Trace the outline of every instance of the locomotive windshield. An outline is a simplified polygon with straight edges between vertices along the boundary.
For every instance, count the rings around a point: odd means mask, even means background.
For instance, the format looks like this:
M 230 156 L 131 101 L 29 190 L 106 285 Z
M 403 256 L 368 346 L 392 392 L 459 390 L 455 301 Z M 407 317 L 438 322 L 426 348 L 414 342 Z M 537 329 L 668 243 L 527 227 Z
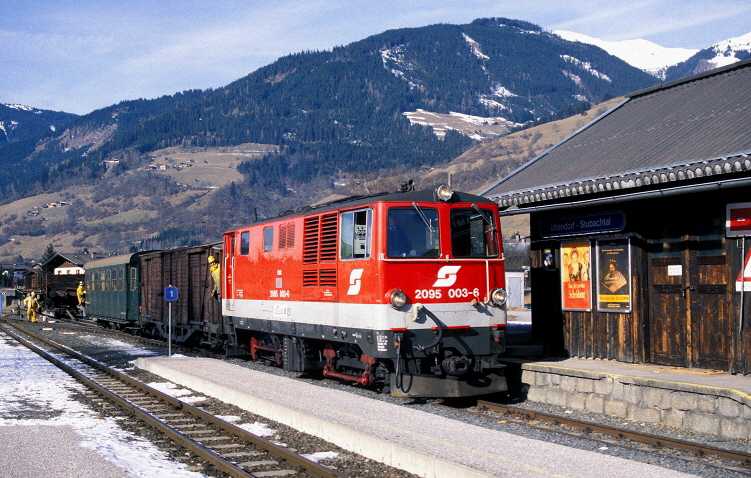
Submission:
M 437 210 L 424 208 L 415 205 L 411 208 L 394 208 L 388 211 L 387 256 L 393 258 L 403 258 L 407 257 L 422 258 L 435 258 L 440 256 L 439 241 L 439 218 Z
M 453 209 L 450 214 L 451 224 L 451 231 L 452 253 L 454 257 L 476 257 L 480 258 L 497 257 L 498 253 L 498 236 L 497 229 L 494 224 L 494 217 L 490 210 L 483 210 L 476 207 L 472 209 Z

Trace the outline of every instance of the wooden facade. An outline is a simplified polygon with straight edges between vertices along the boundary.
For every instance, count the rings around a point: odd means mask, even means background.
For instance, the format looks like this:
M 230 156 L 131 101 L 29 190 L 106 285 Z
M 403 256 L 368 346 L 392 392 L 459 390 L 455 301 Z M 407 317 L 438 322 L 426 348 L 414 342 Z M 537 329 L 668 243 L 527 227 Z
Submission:
M 735 191 L 710 194 L 687 195 L 671 199 L 623 202 L 614 207 L 609 205 L 529 215 L 532 233 L 533 334 L 553 354 L 644 363 L 723 370 L 745 374 L 751 372 L 750 325 L 745 317 L 751 307 L 751 293 L 745 294 L 743 311 L 735 282 L 743 266 L 743 259 L 751 246 L 751 241 L 726 236 L 726 207 L 728 203 L 747 201 L 749 197 L 744 187 Z M 599 310 L 597 304 L 596 281 L 605 275 L 595 260 L 590 263 L 592 304 L 590 310 L 567 310 L 561 295 L 561 245 L 572 240 L 589 243 L 593 251 L 611 239 L 628 239 L 630 257 L 630 312 L 617 313 Z M 614 211 L 622 212 L 626 220 L 623 230 L 572 236 L 541 237 L 539 223 L 554 218 L 562 220 Z M 551 251 L 556 259 L 553 267 L 544 265 L 544 259 Z

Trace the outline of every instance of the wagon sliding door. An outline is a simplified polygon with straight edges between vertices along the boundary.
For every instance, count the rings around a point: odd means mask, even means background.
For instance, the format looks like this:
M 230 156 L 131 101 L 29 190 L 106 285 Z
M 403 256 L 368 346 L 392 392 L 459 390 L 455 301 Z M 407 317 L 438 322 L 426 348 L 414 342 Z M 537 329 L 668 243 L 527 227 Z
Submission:
M 681 240 L 670 243 L 666 242 L 664 250 L 652 252 L 650 259 L 650 298 L 651 310 L 649 322 L 650 340 L 650 362 L 658 364 L 728 370 L 730 358 L 733 321 L 730 309 L 729 263 L 721 236 L 684 236 Z

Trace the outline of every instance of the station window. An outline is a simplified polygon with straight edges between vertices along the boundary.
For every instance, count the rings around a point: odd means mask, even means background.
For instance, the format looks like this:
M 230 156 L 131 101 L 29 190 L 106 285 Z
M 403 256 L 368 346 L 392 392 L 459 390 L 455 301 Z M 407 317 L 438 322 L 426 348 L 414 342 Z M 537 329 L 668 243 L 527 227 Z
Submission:
M 393 258 L 403 258 L 407 257 L 420 258 L 435 258 L 440 256 L 439 239 L 439 218 L 437 210 L 422 208 L 415 204 L 412 208 L 392 208 L 388 212 L 387 256 Z
M 361 210 L 342 213 L 341 220 L 340 255 L 342 260 L 357 259 L 366 259 L 370 257 L 371 251 L 371 234 L 372 212 L 370 209 Z
M 263 248 L 264 252 L 268 252 L 273 250 L 273 242 L 274 232 L 273 227 L 264 228 L 263 233 L 264 244 Z
M 498 232 L 494 222 L 494 216 L 491 211 L 478 208 L 471 209 L 460 209 L 452 210 L 450 214 L 452 253 L 454 257 L 498 257 Z
M 250 231 L 246 231 L 241 233 L 240 249 L 241 247 L 240 254 L 243 255 L 248 255 L 250 246 L 249 247 L 250 237 Z

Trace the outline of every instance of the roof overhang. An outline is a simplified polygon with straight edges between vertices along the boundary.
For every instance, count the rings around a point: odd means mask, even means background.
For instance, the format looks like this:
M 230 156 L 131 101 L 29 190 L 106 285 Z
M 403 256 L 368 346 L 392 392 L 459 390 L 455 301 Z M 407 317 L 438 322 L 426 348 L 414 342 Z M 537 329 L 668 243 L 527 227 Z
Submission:
M 634 201 L 669 197 L 673 196 L 731 189 L 746 187 L 751 187 L 751 177 L 737 177 L 696 184 L 674 185 L 665 184 L 665 187 L 661 187 L 639 190 L 619 190 L 611 194 L 585 196 L 581 195 L 569 200 L 564 198 L 554 201 L 534 201 L 506 209 L 501 206 L 500 216 L 507 216 L 537 212 L 598 206 L 607 204 L 611 205 Z
M 569 183 L 546 185 L 525 190 L 505 192 L 497 196 L 488 196 L 498 203 L 501 210 L 515 206 L 521 209 L 531 209 L 563 202 L 570 205 L 603 201 L 601 196 L 620 198 L 641 196 L 645 197 L 658 191 L 679 189 L 684 193 L 709 187 L 721 187 L 719 183 L 734 184 L 739 176 L 751 175 L 751 151 L 744 151 L 707 159 L 699 159 L 647 170 L 633 171 L 605 177 L 594 177 L 577 180 Z

